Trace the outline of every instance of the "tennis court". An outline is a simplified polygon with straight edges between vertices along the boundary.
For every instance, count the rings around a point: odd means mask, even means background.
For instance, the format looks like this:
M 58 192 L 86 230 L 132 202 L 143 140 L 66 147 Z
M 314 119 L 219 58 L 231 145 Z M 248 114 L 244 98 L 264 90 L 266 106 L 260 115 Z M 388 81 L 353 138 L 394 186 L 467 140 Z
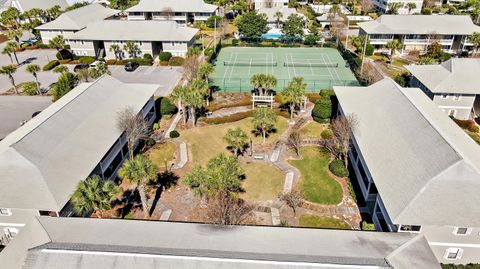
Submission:
M 254 74 L 263 73 L 274 74 L 278 80 L 278 84 L 276 90 L 281 90 L 290 82 L 293 77 L 299 76 L 304 78 L 307 85 L 307 90 L 311 92 L 317 92 L 322 89 L 330 89 L 336 85 L 346 86 L 351 85 L 360 85 L 351 71 L 346 65 L 345 61 L 336 49 L 330 48 L 259 48 L 251 47 L 247 48 L 228 47 L 221 50 L 215 64 L 215 72 L 211 77 L 213 84 L 223 91 L 230 92 L 252 91 L 252 87 L 250 83 L 250 79 Z

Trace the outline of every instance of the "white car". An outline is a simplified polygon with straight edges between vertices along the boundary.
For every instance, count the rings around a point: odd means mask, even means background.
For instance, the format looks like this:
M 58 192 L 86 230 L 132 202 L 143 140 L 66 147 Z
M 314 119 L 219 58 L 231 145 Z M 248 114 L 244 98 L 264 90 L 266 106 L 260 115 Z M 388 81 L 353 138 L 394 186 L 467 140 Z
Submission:
M 90 68 L 94 68 L 100 63 L 105 63 L 105 61 L 101 60 L 96 60 L 98 61 L 94 61 L 94 62 L 90 64 Z

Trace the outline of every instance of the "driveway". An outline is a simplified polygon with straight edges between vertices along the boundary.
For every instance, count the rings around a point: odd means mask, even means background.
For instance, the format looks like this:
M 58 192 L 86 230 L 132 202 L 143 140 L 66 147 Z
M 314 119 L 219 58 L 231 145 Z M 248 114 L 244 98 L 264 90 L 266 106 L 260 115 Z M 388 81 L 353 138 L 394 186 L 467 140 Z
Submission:
M 21 126 L 20 123 L 25 120 L 29 120 L 34 112 L 41 111 L 47 107 L 52 103 L 50 96 L 0 96 L 0 140 Z
M 126 72 L 123 66 L 115 66 L 111 65 L 109 69 L 114 77 L 125 83 L 153 84 L 159 85 L 155 95 L 158 96 L 166 96 L 170 94 L 181 78 L 183 70 L 181 67 L 173 67 L 151 66 L 141 66 L 137 68 L 134 72 Z

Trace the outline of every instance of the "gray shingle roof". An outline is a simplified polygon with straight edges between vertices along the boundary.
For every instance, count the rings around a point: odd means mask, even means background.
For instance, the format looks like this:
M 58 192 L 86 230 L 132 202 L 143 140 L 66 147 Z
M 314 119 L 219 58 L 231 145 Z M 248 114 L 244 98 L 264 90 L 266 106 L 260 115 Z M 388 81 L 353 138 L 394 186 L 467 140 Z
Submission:
M 42 30 L 80 30 L 86 27 L 90 23 L 94 21 L 101 20 L 105 19 L 119 13 L 120 11 L 104 7 L 100 4 L 95 3 L 64 13 L 57 18 L 57 19 L 53 21 L 39 26 L 37 29 Z
M 17 1 L 20 5 L 21 9 L 23 9 L 23 12 L 36 8 L 38 8 L 44 10 L 49 9 L 57 5 L 59 5 L 62 10 L 63 10 L 69 6 L 65 0 L 14 0 Z M 12 0 L 8 0 L 10 1 L 7 1 L 8 5 L 11 5 Z
M 480 227 L 480 219 L 475 217 L 480 214 L 480 195 L 480 148 L 418 88 L 402 88 L 390 79 L 385 79 L 368 87 L 334 87 L 336 93 L 344 113 L 357 115 L 359 124 L 354 136 L 390 217 L 395 224 L 446 225 L 453 225 L 461 227 Z
M 178 25 L 175 21 L 156 21 L 152 20 L 144 21 L 122 20 L 102 20 L 90 24 L 84 29 L 73 34 L 65 36 L 65 39 L 70 40 L 98 40 L 141 41 L 190 41 L 198 31 L 197 29 Z
M 78 182 L 86 178 L 120 136 L 121 132 L 116 127 L 117 112 L 129 105 L 139 112 L 156 90 L 156 86 L 147 85 L 134 87 L 123 83 L 109 76 L 104 76 L 92 83 L 81 84 L 59 100 L 51 105 L 34 118 L 0 142 L 0 177 L 2 184 L 0 191 L 0 205 L 9 208 L 32 209 L 59 211 L 68 201 Z
M 411 65 L 405 66 L 407 70 L 431 91 L 435 93 L 446 93 L 469 94 L 480 94 L 480 59 L 468 58 L 453 58 L 439 65 Z
M 260 8 L 256 11 L 260 14 L 266 14 L 269 22 L 275 22 L 277 21 L 276 12 L 280 12 L 284 15 L 279 20 L 283 22 L 287 20 L 290 15 L 295 14 L 299 15 L 305 19 L 305 16 L 302 14 L 297 12 L 295 8 Z
M 136 5 L 126 10 L 126 12 L 160 12 L 166 9 L 171 9 L 175 12 L 206 12 L 210 13 L 215 11 L 218 7 L 214 5 L 205 3 L 203 0 L 141 0 L 138 5 Z
M 439 268 L 438 264 L 424 237 L 419 235 L 400 233 L 384 233 L 272 227 L 218 226 L 199 224 L 116 220 L 108 219 L 51 218 L 40 217 L 39 220 L 49 236 L 51 242 L 31 250 L 25 264 L 24 269 L 32 269 L 61 268 L 65 269 L 124 268 L 262 268 L 312 268 L 312 264 L 353 265 L 377 266 L 383 268 Z M 281 267 L 282 263 L 294 263 L 294 267 L 285 266 Z M 205 264 L 200 261 L 206 258 L 211 260 Z M 240 261 L 251 261 L 242 266 Z M 175 261 L 174 256 L 184 257 Z
M 480 32 L 480 26 L 474 25 L 469 15 L 382 15 L 381 17 L 373 21 L 358 23 L 359 27 L 369 34 L 445 34 L 470 35 L 474 32 Z

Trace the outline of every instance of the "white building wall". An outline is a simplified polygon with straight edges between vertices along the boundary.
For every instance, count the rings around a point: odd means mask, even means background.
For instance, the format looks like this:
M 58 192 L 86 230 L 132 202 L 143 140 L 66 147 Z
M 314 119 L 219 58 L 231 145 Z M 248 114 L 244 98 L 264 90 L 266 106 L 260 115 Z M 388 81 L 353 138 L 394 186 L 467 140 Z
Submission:
M 376 8 L 380 11 L 384 13 L 388 13 L 389 10 L 388 5 L 391 3 L 399 3 L 402 5 L 401 6 L 398 10 L 398 14 L 403 15 L 407 14 L 410 14 L 421 13 L 421 9 L 423 5 L 423 0 L 373 0 L 373 3 Z M 410 13 L 409 13 L 407 5 L 409 3 L 414 3 L 416 4 L 416 8 L 411 10 Z
M 137 57 L 141 57 L 145 54 L 147 53 L 153 56 L 152 46 L 152 42 L 148 41 L 134 41 L 135 44 L 139 47 L 139 51 L 137 55 Z M 117 44 L 121 48 L 123 49 L 124 44 L 125 46 L 126 41 L 104 41 L 105 50 L 106 54 L 106 59 L 115 59 L 115 55 L 113 51 L 109 51 L 112 44 Z M 123 51 L 123 59 L 128 58 L 129 58 L 128 52 L 127 51 Z
M 41 38 L 44 44 L 48 44 L 49 41 L 53 38 L 59 35 L 61 35 L 64 37 L 74 33 L 76 32 L 72 30 L 40 30 L 40 32 Z
M 255 5 L 255 9 L 266 8 L 279 8 L 288 7 L 288 0 L 255 0 L 254 5 Z
M 70 47 L 73 53 L 78 56 L 95 56 L 95 53 L 93 41 L 89 40 L 90 41 L 80 40 L 67 40 L 66 43 L 71 46 Z
M 467 120 L 471 118 L 471 114 L 472 110 L 475 100 L 475 95 L 446 94 L 445 94 L 435 94 L 433 100 L 438 106 L 438 107 L 448 115 L 454 116 L 455 118 L 463 120 Z

